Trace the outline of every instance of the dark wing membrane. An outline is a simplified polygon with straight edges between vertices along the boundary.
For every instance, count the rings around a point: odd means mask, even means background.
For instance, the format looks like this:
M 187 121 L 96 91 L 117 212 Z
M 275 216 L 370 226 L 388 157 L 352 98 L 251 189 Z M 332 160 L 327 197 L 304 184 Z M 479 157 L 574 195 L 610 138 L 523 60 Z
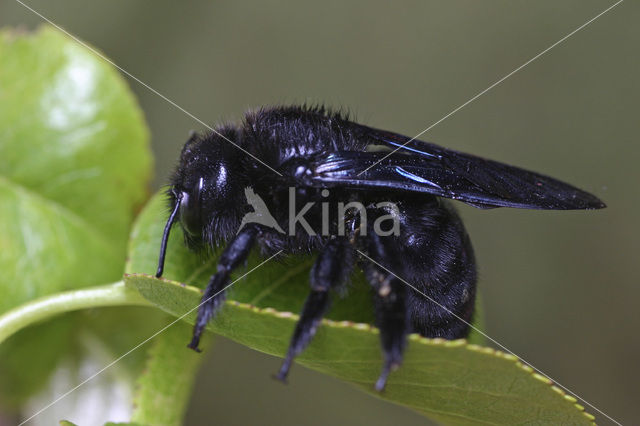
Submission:
M 390 188 L 407 191 L 428 193 L 438 196 L 462 201 L 479 208 L 507 207 L 517 208 L 563 210 L 604 208 L 605 204 L 593 195 L 552 178 L 516 167 L 443 148 L 436 145 L 416 140 L 410 142 L 410 138 L 361 126 L 364 137 L 371 141 L 367 151 L 338 151 L 314 160 L 311 166 L 311 181 L 321 185 L 336 185 L 363 188 Z M 391 155 L 388 153 L 408 142 L 409 143 Z

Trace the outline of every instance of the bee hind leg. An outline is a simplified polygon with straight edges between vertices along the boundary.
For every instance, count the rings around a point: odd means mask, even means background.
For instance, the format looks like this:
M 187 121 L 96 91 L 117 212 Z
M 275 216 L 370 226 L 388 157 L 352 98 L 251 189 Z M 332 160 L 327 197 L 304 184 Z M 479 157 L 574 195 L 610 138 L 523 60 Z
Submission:
M 377 325 L 380 330 L 380 338 L 384 359 L 381 373 L 374 386 L 378 392 L 384 391 L 389 373 L 397 368 L 401 364 L 408 334 L 410 328 L 408 304 L 408 287 L 392 273 L 400 268 L 391 260 L 399 258 L 394 252 L 391 238 L 385 238 L 371 232 L 368 237 L 368 254 L 369 258 L 365 265 L 365 274 L 374 291 L 374 304 Z

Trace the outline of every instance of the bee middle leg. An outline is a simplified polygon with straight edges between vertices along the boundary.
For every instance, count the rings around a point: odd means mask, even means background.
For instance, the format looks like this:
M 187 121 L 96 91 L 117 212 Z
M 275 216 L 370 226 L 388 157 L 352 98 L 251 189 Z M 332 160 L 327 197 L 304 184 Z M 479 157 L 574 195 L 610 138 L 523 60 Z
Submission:
M 310 276 L 311 291 L 306 300 L 292 337 L 288 351 L 279 371 L 274 377 L 279 380 L 285 381 L 294 358 L 303 351 L 312 339 L 323 316 L 329 306 L 329 290 L 345 283 L 353 267 L 354 261 L 354 255 L 353 248 L 346 237 L 337 237 L 330 240 L 320 253 L 311 271 Z

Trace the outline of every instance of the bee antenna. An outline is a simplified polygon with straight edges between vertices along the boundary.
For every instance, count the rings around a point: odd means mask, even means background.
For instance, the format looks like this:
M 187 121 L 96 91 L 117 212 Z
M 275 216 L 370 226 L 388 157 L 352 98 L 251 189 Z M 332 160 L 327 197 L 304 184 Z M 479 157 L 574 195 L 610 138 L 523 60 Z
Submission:
M 164 267 L 165 257 L 167 245 L 168 240 L 170 232 L 172 226 L 175 221 L 176 216 L 182 200 L 182 194 L 178 195 L 174 192 L 176 199 L 175 207 L 171 213 L 165 226 L 161 244 L 157 271 L 155 276 L 158 278 L 162 276 Z

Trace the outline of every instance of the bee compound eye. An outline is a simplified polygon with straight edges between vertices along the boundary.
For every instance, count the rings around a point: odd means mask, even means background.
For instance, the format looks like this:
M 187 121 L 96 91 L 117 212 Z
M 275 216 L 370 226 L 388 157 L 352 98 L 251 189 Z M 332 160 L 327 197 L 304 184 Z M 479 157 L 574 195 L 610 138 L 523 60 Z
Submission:
M 200 197 L 201 195 L 201 185 L 197 185 L 193 193 L 183 191 L 180 202 L 180 220 L 185 231 L 192 235 L 198 235 L 202 232 L 201 209 Z

